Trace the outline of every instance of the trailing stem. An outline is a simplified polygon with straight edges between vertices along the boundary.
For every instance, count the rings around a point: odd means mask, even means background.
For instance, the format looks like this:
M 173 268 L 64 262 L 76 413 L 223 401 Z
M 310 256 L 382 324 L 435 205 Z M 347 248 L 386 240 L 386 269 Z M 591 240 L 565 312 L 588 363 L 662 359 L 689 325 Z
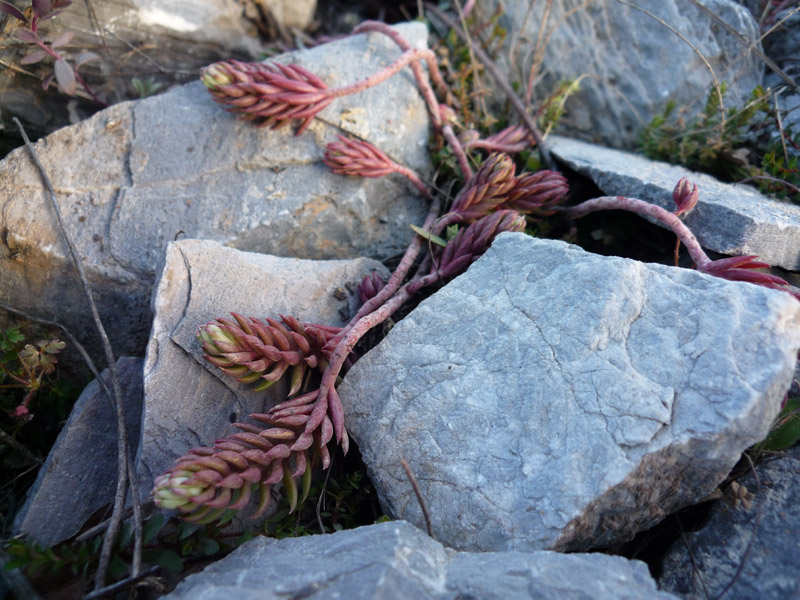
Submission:
M 418 86 L 428 106 L 429 111 L 437 127 L 441 125 L 441 119 L 435 94 L 419 62 L 414 61 L 411 65 Z M 364 21 L 353 30 L 354 34 L 370 32 L 376 32 L 386 35 L 396 43 L 404 53 L 409 51 L 412 47 L 396 30 L 382 22 L 372 21 Z M 425 55 L 429 75 L 433 80 L 434 84 L 445 97 L 449 104 L 451 101 L 450 92 L 441 75 L 434 55 Z
M 514 109 L 518 114 L 533 137 L 537 145 L 543 161 L 549 170 L 556 170 L 555 164 L 538 127 L 523 103 L 494 63 L 479 45 L 472 44 L 470 47 L 495 80 L 497 84 L 505 94 Z M 465 43 L 470 44 L 469 38 L 455 21 L 434 5 L 426 2 L 425 7 L 449 27 L 454 30 L 460 39 Z
M 558 212 L 569 218 L 576 219 L 600 210 L 624 210 L 654 219 L 672 230 L 685 246 L 699 270 L 705 270 L 712 261 L 709 258 L 694 235 L 682 221 L 675 214 L 656 205 L 639 199 L 620 196 L 603 196 L 586 201 L 576 206 L 562 209 Z

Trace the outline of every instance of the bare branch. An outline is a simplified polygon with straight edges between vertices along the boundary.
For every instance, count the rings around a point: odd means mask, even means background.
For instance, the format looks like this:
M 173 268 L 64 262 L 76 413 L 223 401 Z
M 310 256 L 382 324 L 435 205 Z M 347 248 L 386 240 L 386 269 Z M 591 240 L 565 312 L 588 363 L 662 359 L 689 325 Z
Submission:
M 127 484 L 130 474 L 131 494 L 134 507 L 138 507 L 138 491 L 133 470 L 129 468 L 130 459 L 129 445 L 124 408 L 122 404 L 122 392 L 116 368 L 116 363 L 111 346 L 98 312 L 86 273 L 75 246 L 65 227 L 53 187 L 20 121 L 14 116 L 15 122 L 46 189 L 60 230 L 64 238 L 77 271 L 92 314 L 94 322 L 101 340 L 111 374 L 113 391 L 109 398 L 116 407 L 118 437 L 117 485 L 111 524 L 107 530 L 95 579 L 96 590 L 104 587 L 106 573 L 119 529 Z M 134 557 L 134 576 L 139 574 L 140 557 Z M 136 527 L 137 532 L 142 527 Z

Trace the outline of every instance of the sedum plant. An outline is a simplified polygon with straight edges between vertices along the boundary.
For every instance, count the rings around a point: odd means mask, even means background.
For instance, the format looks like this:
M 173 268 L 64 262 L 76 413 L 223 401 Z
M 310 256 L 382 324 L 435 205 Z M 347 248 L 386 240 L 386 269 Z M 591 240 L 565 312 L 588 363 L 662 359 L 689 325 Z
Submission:
M 353 347 L 368 332 L 388 319 L 420 290 L 453 279 L 477 259 L 500 233 L 524 231 L 527 221 L 558 214 L 573 220 L 598 210 L 627 210 L 655 220 L 670 228 L 687 248 L 698 270 L 716 276 L 786 290 L 785 280 L 753 270 L 766 266 L 750 255 L 711 261 L 681 218 L 694 208 L 699 196 L 698 188 L 684 179 L 676 184 L 674 213 L 636 198 L 601 197 L 567 208 L 561 206 L 569 191 L 566 179 L 556 171 L 518 172 L 513 155 L 527 150 L 540 135 L 529 126 L 514 125 L 484 139 L 472 129 L 457 137 L 454 132 L 455 110 L 439 102 L 434 86 L 445 102 L 453 102 L 430 51 L 413 49 L 396 31 L 381 23 L 365 22 L 355 32 L 379 31 L 396 42 L 402 53 L 397 61 L 362 81 L 333 90 L 314 74 L 296 64 L 223 62 L 207 66 L 201 79 L 214 99 L 230 111 L 258 126 L 283 127 L 296 122 L 299 136 L 321 110 L 337 98 L 381 83 L 407 65 L 411 67 L 431 118 L 438 143 L 446 144 L 455 157 L 464 183 L 447 209 L 443 211 L 444 199 L 434 194 L 416 173 L 400 165 L 370 143 L 341 136 L 326 148 L 324 163 L 335 173 L 352 177 L 405 176 L 430 204 L 429 212 L 401 260 L 386 283 L 374 274 L 363 279 L 357 293 L 363 304 L 348 324 L 341 328 L 301 322 L 290 316 L 262 319 L 234 314 L 200 326 L 197 336 L 208 360 L 230 376 L 263 390 L 284 378 L 291 380 L 288 398 L 263 414 L 250 415 L 254 423 L 235 423 L 238 431 L 208 447 L 192 448 L 155 481 L 154 500 L 163 509 L 177 509 L 187 521 L 208 524 L 257 500 L 254 516 L 263 514 L 269 505 L 272 486 L 282 484 L 291 510 L 308 495 L 313 467 L 329 468 L 333 446 L 338 445 L 346 453 L 349 445 L 344 412 L 336 388 L 341 376 L 357 358 Z

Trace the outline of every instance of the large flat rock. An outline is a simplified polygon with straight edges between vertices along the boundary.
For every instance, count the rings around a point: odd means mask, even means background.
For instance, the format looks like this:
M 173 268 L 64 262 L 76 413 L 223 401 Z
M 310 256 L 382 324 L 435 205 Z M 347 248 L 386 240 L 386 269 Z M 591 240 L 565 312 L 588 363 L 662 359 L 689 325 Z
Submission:
M 561 0 L 557 2 L 530 2 L 526 0 L 492 0 L 483 4 L 485 14 L 491 15 L 498 6 L 506 12 L 498 22 L 509 32 L 498 58 L 501 68 L 511 82 L 522 82 L 519 89 L 526 90 L 531 74 L 534 78 L 534 99 L 546 99 L 563 80 L 580 80 L 580 87 L 569 99 L 560 126 L 571 135 L 614 147 L 637 148 L 643 127 L 655 116 L 661 114 L 670 100 L 694 113 L 701 111 L 715 78 L 728 84 L 725 106 L 743 106 L 756 86 L 762 84 L 764 66 L 747 45 L 759 43 L 759 28 L 749 11 L 732 0 L 701 0 L 701 4 L 728 24 L 738 35 L 731 34 L 697 6 L 686 0 L 662 0 L 646 2 L 622 2 L 618 0 Z
M 287 385 L 277 384 L 266 391 L 256 392 L 223 373 L 204 359 L 201 344 L 195 339 L 197 327 L 219 317 L 230 317 L 231 312 L 262 319 L 291 315 L 302 321 L 338 326 L 348 321 L 357 301 L 353 293 L 364 275 L 375 269 L 386 272 L 379 262 L 368 259 L 318 261 L 287 258 L 238 251 L 211 241 L 185 240 L 168 245 L 165 263 L 153 297 L 154 322 L 144 367 L 144 402 L 137 468 L 143 493 L 151 491 L 154 478 L 173 465 L 174 460 L 195 446 L 210 445 L 216 440 L 236 431 L 230 423 L 246 420 L 250 413 L 262 413 L 275 403 L 286 399 Z
M 668 514 L 709 494 L 738 460 L 743 450 L 765 436 L 791 381 L 800 340 L 800 304 L 788 294 L 748 284 L 725 281 L 690 270 L 593 255 L 563 242 L 540 240 L 521 234 L 500 234 L 492 246 L 469 270 L 419 305 L 349 371 L 340 389 L 348 429 L 359 447 L 387 514 L 422 525 L 421 511 L 399 462 L 405 457 L 419 482 L 439 541 L 456 549 L 484 551 L 550 549 L 570 552 L 623 542 Z
M 532 600 L 536 598 L 552 598 L 576 600 L 602 600 L 609 598 L 632 600 L 667 600 L 675 596 L 658 591 L 643 562 L 599 554 L 560 554 L 549 552 L 517 553 L 457 553 L 447 549 L 410 524 L 401 521 L 378 524 L 335 533 L 279 540 L 259 537 L 245 544 L 227 557 L 183 581 L 165 600 L 226 600 L 234 597 L 241 600 L 276 600 L 288 598 L 365 600 L 379 598 L 386 600 L 455 600 L 471 598 L 483 600 Z
M 610 149 L 568 138 L 554 136 L 549 139 L 553 154 L 572 169 L 590 178 L 608 196 L 622 195 L 634 197 L 656 204 L 670 211 L 675 209 L 671 191 L 682 177 L 687 177 L 699 187 L 699 200 L 695 209 L 686 216 L 685 222 L 704 247 L 723 254 L 738 255 L 755 254 L 771 265 L 795 271 L 800 270 L 800 205 L 774 200 L 765 196 L 749 185 L 724 183 L 708 175 L 691 171 L 682 167 L 648 159 L 640 155 Z
M 55 187 L 64 216 L 94 288 L 101 315 L 119 354 L 141 355 L 152 322 L 147 306 L 156 270 L 167 244 L 177 238 L 203 238 L 249 251 L 313 259 L 351 258 L 364 255 L 383 259 L 402 251 L 413 235 L 407 224 L 421 222 L 427 209 L 403 178 L 361 179 L 332 175 L 321 161 L 325 145 L 344 129 L 366 138 L 406 165 L 423 172 L 427 167 L 428 114 L 409 69 L 378 86 L 331 103 L 304 135 L 294 137 L 290 128 L 272 132 L 238 120 L 213 101 L 200 82 L 179 87 L 159 96 L 116 105 L 77 125 L 57 131 L 37 144 L 37 151 Z M 0 162 L 0 301 L 66 324 L 90 348 L 100 347 L 87 336 L 93 329 L 40 179 L 23 147 Z M 283 57 L 279 60 L 296 62 L 316 73 L 332 87 L 356 82 L 398 58 L 401 53 L 385 35 L 359 35 Z M 425 47 L 427 33 L 422 23 L 397 26 L 413 46 Z

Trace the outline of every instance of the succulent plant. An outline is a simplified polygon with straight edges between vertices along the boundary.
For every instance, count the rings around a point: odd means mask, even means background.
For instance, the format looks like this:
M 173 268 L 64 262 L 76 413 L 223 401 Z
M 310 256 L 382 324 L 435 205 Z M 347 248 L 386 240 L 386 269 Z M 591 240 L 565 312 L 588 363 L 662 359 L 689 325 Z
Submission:
M 297 64 L 285 65 L 278 63 L 250 63 L 234 60 L 213 63 L 203 70 L 201 80 L 216 101 L 227 106 L 243 120 L 256 121 L 256 125 L 277 128 L 281 127 L 296 119 L 301 119 L 301 124 L 296 133 L 297 136 L 304 131 L 317 114 L 335 99 L 329 92 L 327 85 L 317 76 Z
M 217 441 L 210 447 L 194 448 L 178 459 L 173 467 L 156 479 L 153 497 L 156 504 L 163 509 L 178 509 L 186 521 L 200 523 L 210 523 L 222 517 L 227 510 L 239 510 L 247 506 L 254 495 L 258 497 L 258 504 L 252 518 L 263 515 L 268 508 L 271 494 L 271 486 L 282 482 L 291 510 L 308 495 L 313 465 L 318 461 L 324 470 L 331 463 L 327 443 L 333 438 L 333 424 L 325 415 L 309 437 L 304 431 L 313 411 L 315 391 L 286 401 L 275 406 L 267 414 L 255 414 L 250 417 L 271 426 L 267 428 L 247 423 L 233 424 L 242 431 Z M 301 485 L 298 493 L 297 478 Z
M 368 142 L 360 140 L 353 140 L 338 134 L 339 142 L 330 143 L 326 148 L 323 161 L 333 173 L 343 175 L 376 178 L 381 177 L 397 171 L 397 165 L 383 152 Z
M 502 203 L 502 208 L 511 209 L 526 214 L 537 216 L 547 216 L 556 213 L 554 207 L 563 201 L 569 192 L 567 180 L 562 174 L 548 170 L 542 170 L 534 173 L 525 173 L 516 178 L 514 185 L 508 194 L 507 200 Z
M 300 322 L 292 316 L 281 316 L 282 323 L 269 318 L 264 321 L 232 313 L 233 319 L 219 318 L 198 328 L 197 336 L 202 345 L 207 360 L 242 383 L 259 383 L 254 389 L 258 391 L 265 390 L 275 383 L 291 368 L 292 372 L 292 382 L 289 396 L 297 393 L 308 368 L 316 368 L 324 365 L 327 358 L 325 348 L 341 332 L 341 328 Z
M 676 208 L 674 214 L 678 216 L 686 214 L 694 209 L 699 199 L 699 192 L 696 184 L 692 184 L 685 176 L 679 180 L 674 189 L 672 195 Z
M 485 216 L 460 231 L 444 248 L 439 259 L 434 261 L 431 273 L 436 273 L 443 279 L 453 277 L 462 271 L 487 250 L 496 236 L 503 232 L 519 232 L 524 231 L 526 224 L 525 218 L 518 212 L 511 210 L 500 210 Z
M 471 223 L 486 215 L 507 200 L 509 192 L 515 187 L 515 164 L 509 155 L 502 153 L 491 153 L 480 168 L 467 182 L 454 201 L 450 211 L 453 215 L 457 215 L 457 222 Z M 455 222 L 451 217 L 450 222 Z

